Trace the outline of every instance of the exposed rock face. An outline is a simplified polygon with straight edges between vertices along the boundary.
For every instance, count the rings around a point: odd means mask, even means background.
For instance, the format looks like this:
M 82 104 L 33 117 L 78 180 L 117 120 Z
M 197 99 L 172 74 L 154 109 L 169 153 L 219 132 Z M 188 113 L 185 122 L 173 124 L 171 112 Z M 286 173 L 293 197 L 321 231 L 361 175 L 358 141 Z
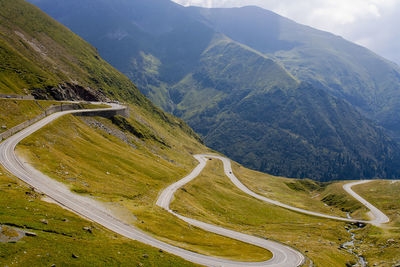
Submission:
M 56 87 L 48 87 L 44 89 L 36 88 L 32 90 L 32 95 L 37 99 L 47 99 L 52 98 L 56 100 L 74 100 L 97 101 L 106 101 L 110 100 L 99 90 L 96 90 L 92 88 L 88 87 L 84 87 L 76 84 L 68 83 L 63 83 L 65 84 L 60 84 Z

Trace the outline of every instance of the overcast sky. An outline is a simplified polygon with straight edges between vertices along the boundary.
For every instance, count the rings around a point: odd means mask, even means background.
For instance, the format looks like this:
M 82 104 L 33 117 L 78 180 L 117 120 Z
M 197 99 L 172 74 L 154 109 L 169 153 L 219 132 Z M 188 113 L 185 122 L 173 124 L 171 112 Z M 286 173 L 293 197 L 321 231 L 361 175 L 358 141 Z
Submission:
M 400 65 L 400 0 L 172 0 L 183 5 L 193 5 L 207 7 L 233 7 L 249 5 L 256 5 L 273 11 L 281 15 L 294 20 L 297 22 L 340 35 L 349 40 L 365 46 L 388 59 L 393 61 Z

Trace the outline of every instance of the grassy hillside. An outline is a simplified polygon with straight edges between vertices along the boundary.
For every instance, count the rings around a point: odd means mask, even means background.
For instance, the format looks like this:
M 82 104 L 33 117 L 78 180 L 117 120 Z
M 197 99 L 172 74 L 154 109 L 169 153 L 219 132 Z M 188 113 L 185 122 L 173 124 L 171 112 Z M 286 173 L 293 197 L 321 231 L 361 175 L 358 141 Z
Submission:
M 363 89 L 366 80 L 368 84 L 380 74 L 370 70 L 368 75 L 361 75 L 359 69 L 368 63 L 374 63 L 376 58 L 360 48 L 330 35 L 295 24 L 276 15 L 256 8 L 206 10 L 193 8 L 185 8 L 166 0 L 109 1 L 101 0 L 94 7 L 92 1 L 30 0 L 45 11 L 97 47 L 101 55 L 136 83 L 142 92 L 163 109 L 183 118 L 192 127 L 203 136 L 206 144 L 251 168 L 278 175 L 301 178 L 307 177 L 319 180 L 365 178 L 388 178 L 399 177 L 398 165 L 400 157 L 398 146 L 388 137 L 388 133 L 378 127 L 357 110 L 358 106 L 350 98 L 351 87 Z M 341 80 L 347 87 L 343 90 L 349 97 L 343 97 L 333 83 L 325 82 L 327 76 Z M 369 87 L 368 91 L 390 95 L 393 90 L 378 82 L 379 88 Z M 284 52 L 293 53 L 300 55 L 287 64 Z M 361 53 L 365 57 L 371 56 L 374 60 L 362 62 L 355 58 Z M 358 66 L 357 71 L 346 67 L 348 62 Z M 308 77 L 299 74 L 303 70 L 311 73 Z M 306 37 L 299 35 L 297 31 L 304 33 Z
M 86 118 L 80 119 L 69 116 L 63 118 L 36 133 L 21 143 L 18 147 L 18 153 L 34 166 L 50 176 L 69 185 L 72 191 L 93 197 L 107 204 L 125 222 L 134 224 L 159 238 L 172 244 L 209 255 L 213 255 L 227 258 L 245 260 L 266 260 L 271 256 L 265 250 L 225 238 L 191 227 L 175 218 L 167 212 L 155 207 L 154 202 L 161 189 L 184 176 L 196 165 L 191 153 L 198 153 L 207 149 L 192 139 L 179 134 L 178 130 L 173 131 L 171 126 L 166 127 L 162 130 L 151 127 L 152 122 L 147 120 L 136 113 L 132 113 L 132 118 L 126 121 L 123 128 L 116 121 L 99 118 Z M 137 130 L 135 132 L 126 130 L 128 125 Z
M 287 204 L 304 209 L 309 210 L 317 211 L 321 213 L 336 215 L 342 217 L 347 217 L 347 214 L 354 218 L 363 219 L 369 219 L 365 212 L 369 211 L 360 203 L 356 200 L 352 198 L 343 190 L 342 186 L 344 182 L 319 182 L 307 179 L 290 179 L 282 177 L 278 177 L 263 173 L 250 170 L 234 162 L 232 166 L 234 172 L 243 184 L 256 193 L 281 202 Z
M 359 250 L 368 258 L 371 265 L 384 266 L 396 266 L 400 264 L 400 258 L 399 254 L 400 244 L 400 212 L 399 214 L 400 206 L 398 197 L 400 192 L 400 181 L 375 181 L 367 186 L 367 184 L 354 187 L 354 191 L 366 198 L 369 201 L 374 204 L 386 214 L 388 215 L 391 221 L 387 227 L 379 228 L 370 226 L 364 231 L 357 231 L 357 238 L 368 241 L 365 243 L 361 244 Z M 372 243 L 376 246 L 368 246 L 368 243 Z
M 30 93 L 40 98 L 53 98 L 59 100 L 73 99 L 96 100 L 115 99 L 133 104 L 148 116 L 152 116 L 162 124 L 172 124 L 178 126 L 191 135 L 193 135 L 193 131 L 180 120 L 166 114 L 156 107 L 138 91 L 135 85 L 125 76 L 116 70 L 100 57 L 96 49 L 65 27 L 48 16 L 36 7 L 22 0 L 12 1 L 0 0 L 0 45 L 3 57 L 0 61 L 1 74 L 0 79 L 1 87 L 0 92 L 24 94 Z
M 124 76 L 113 68 L 100 57 L 96 49 L 66 28 L 49 17 L 32 5 L 22 0 L 11 1 L 0 0 L 0 92 L 4 93 L 25 94 L 29 93 L 40 98 L 71 99 L 100 100 L 110 97 L 132 101 L 146 102 L 133 84 Z
M 265 251 L 210 234 L 188 226 L 154 205 L 158 192 L 169 184 L 185 175 L 197 164 L 189 154 L 203 152 L 205 148 L 198 145 L 189 138 L 178 141 L 174 137 L 175 133 L 169 126 L 162 131 L 158 129 L 156 139 L 150 136 L 141 138 L 130 133 L 117 122 L 100 118 L 86 118 L 80 119 L 69 116 L 57 121 L 26 140 L 18 148 L 18 153 L 24 156 L 30 163 L 56 179 L 69 185 L 75 192 L 93 197 L 103 202 L 125 221 L 131 223 L 169 243 L 210 255 L 242 260 L 261 259 L 266 256 Z M 253 199 L 235 188 L 223 174 L 220 161 L 212 160 L 202 174 L 193 182 L 178 192 L 172 208 L 183 214 L 240 231 L 275 239 L 296 247 L 306 254 L 318 266 L 324 266 L 328 263 L 333 266 L 341 266 L 355 261 L 354 257 L 339 247 L 351 237 L 344 227 L 345 223 L 311 217 L 288 211 Z M 236 175 L 248 186 L 256 192 L 295 206 L 343 216 L 350 211 L 353 217 L 364 218 L 365 212 L 358 203 L 344 194 L 340 183 L 320 183 L 308 180 L 297 180 L 274 177 L 246 169 L 235 163 L 233 169 Z M 136 113 L 132 113 L 134 117 L 127 122 L 132 126 L 136 125 L 137 132 L 147 133 L 154 132 L 153 123 Z M 380 229 L 368 226 L 358 234 L 364 236 L 362 245 L 365 249 L 377 244 L 374 233 Z M 371 258 L 369 253 L 358 251 L 370 260 L 388 261 L 386 257 L 396 259 L 395 246 L 383 249 L 384 254 L 376 254 Z M 157 145 L 161 136 L 166 146 Z M 396 236 L 389 232 L 384 238 L 389 239 Z M 121 150 L 126 157 L 120 158 Z M 375 204 L 379 202 L 374 199 L 369 199 Z M 394 190 L 389 191 L 389 195 L 395 194 Z M 65 145 L 67 138 L 69 146 Z
M 347 262 L 352 260 L 352 256 L 339 248 L 340 244 L 349 237 L 344 228 L 345 223 L 311 217 L 286 210 L 272 205 L 266 204 L 247 195 L 235 187 L 223 173 L 222 162 L 212 160 L 201 175 L 183 189 L 178 191 L 172 205 L 172 209 L 186 216 L 219 225 L 242 232 L 275 240 L 294 246 L 308 256 L 318 266 L 344 266 Z M 284 186 L 283 179 L 281 186 Z M 296 195 L 297 191 L 291 194 Z
M 34 237 L 25 237 L 15 243 L 0 243 L 0 258 L 2 264 L 10 266 L 50 266 L 54 264 L 58 266 L 125 266 L 134 264 L 148 266 L 195 266 L 179 258 L 132 240 L 127 239 L 115 234 L 92 222 L 87 221 L 72 213 L 54 204 L 50 204 L 41 200 L 42 196 L 23 184 L 19 183 L 17 179 L 7 174 L 5 170 L 0 167 L 0 199 L 2 204 L 0 208 L 0 225 L 6 225 L 38 234 Z M 14 230 L 8 230 L 8 235 L 15 235 Z M 90 227 L 90 231 L 84 230 L 85 227 Z M 76 259 L 71 255 L 77 255 Z M 43 223 L 44 219 L 48 224 Z M 5 233 L 1 232 L 0 237 Z
M 200 176 L 177 192 L 171 208 L 180 214 L 255 235 L 271 238 L 296 247 L 311 259 L 316 266 L 352 266 L 356 261 L 355 257 L 340 246 L 349 239 L 349 234 L 345 229 L 347 224 L 295 213 L 263 202 L 246 195 L 235 187 L 223 173 L 222 162 L 212 159 Z M 234 163 L 233 171 L 239 179 L 256 192 L 274 199 L 303 208 L 345 216 L 342 210 L 352 210 L 356 212 L 351 215 L 365 216 L 365 208 L 360 209 L 360 205 L 343 191 L 341 183 L 319 183 L 308 180 L 295 180 L 271 176 L 246 169 Z M 359 255 L 363 255 L 371 266 L 393 266 L 400 261 L 398 254 L 398 201 L 396 195 L 398 191 L 397 183 L 379 181 L 358 187 L 356 191 L 376 205 L 389 215 L 393 221 L 389 226 L 381 228 L 368 225 L 364 228 L 357 230 L 357 237 L 361 242 L 356 250 Z M 324 206 L 327 202 L 325 197 L 331 195 L 340 196 L 340 201 L 329 207 Z

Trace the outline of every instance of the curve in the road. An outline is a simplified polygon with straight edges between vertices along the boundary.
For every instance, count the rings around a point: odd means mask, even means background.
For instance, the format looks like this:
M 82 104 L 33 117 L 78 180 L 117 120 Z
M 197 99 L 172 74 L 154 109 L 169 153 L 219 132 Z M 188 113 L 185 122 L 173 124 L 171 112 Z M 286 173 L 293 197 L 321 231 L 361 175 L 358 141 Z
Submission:
M 390 220 L 387 215 L 386 215 L 381 211 L 373 205 L 353 191 L 352 188 L 354 186 L 371 182 L 371 180 L 364 180 L 360 181 L 349 183 L 343 185 L 344 190 L 360 202 L 369 209 L 371 213 L 374 217 L 374 220 L 369 221 L 365 221 L 363 222 L 370 223 L 376 225 L 385 224 L 383 223 L 388 223 Z
M 170 204 L 174 195 L 177 190 L 197 177 L 205 167 L 207 162 L 207 157 L 214 157 L 216 156 L 198 155 L 193 156 L 199 161 L 199 165 L 187 176 L 163 190 L 158 199 L 156 204 L 182 220 L 192 225 L 200 228 L 204 230 L 235 239 L 251 244 L 267 249 L 273 254 L 273 258 L 271 260 L 264 262 L 256 263 L 257 265 L 268 266 L 298 266 L 302 264 L 304 260 L 304 256 L 299 252 L 292 248 L 279 243 L 249 235 L 234 231 L 221 227 L 206 223 L 180 215 L 170 209 Z
M 346 184 L 343 186 L 344 190 L 354 197 L 369 209 L 374 218 L 375 219 L 369 221 L 333 216 L 316 212 L 314 212 L 291 206 L 262 196 L 255 193 L 246 187 L 233 173 L 230 160 L 224 157 L 212 155 L 195 155 L 194 157 L 199 161 L 199 165 L 195 168 L 193 172 L 179 181 L 171 185 L 162 192 L 157 201 L 157 205 L 167 210 L 171 213 L 188 222 L 193 220 L 184 217 L 172 211 L 169 207 L 175 192 L 181 187 L 188 183 L 198 176 L 205 166 L 208 158 L 213 158 L 221 160 L 223 163 L 225 175 L 228 177 L 235 186 L 245 193 L 255 198 L 274 205 L 297 212 L 314 216 L 346 222 L 357 223 L 367 223 L 377 225 L 389 222 L 389 218 L 382 212 L 370 203 L 354 192 L 351 188 L 356 185 L 368 183 L 371 180 L 365 180 Z
M 210 266 L 272 266 L 276 267 L 297 266 L 303 262 L 304 256 L 299 252 L 291 248 L 278 243 L 229 230 L 184 217 L 176 214 L 180 218 L 192 224 L 212 232 L 255 245 L 270 250 L 273 254 L 272 259 L 262 262 L 243 262 L 233 261 L 202 255 L 177 247 L 168 244 L 158 240 L 130 225 L 125 224 L 118 220 L 105 210 L 94 204 L 86 198 L 73 193 L 61 183 L 50 178 L 19 159 L 15 152 L 16 145 L 22 140 L 51 122 L 64 115 L 69 114 L 87 112 L 101 112 L 108 109 L 92 109 L 88 110 L 78 110 L 66 111 L 55 113 L 30 126 L 5 140 L 0 145 L 0 162 L 8 171 L 23 181 L 51 198 L 59 204 L 73 211 L 81 216 L 91 220 L 117 233 L 129 238 L 161 249 L 195 263 Z M 192 173 L 194 178 L 198 175 L 206 163 L 203 161 L 195 169 Z M 121 109 L 120 105 L 112 105 L 112 109 Z

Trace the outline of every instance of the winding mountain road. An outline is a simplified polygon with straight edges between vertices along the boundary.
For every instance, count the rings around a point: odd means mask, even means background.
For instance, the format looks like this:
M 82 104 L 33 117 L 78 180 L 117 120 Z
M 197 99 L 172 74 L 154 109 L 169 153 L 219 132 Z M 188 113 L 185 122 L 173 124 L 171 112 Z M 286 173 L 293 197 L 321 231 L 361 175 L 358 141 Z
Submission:
M 86 110 L 76 110 L 59 112 L 51 115 L 28 127 L 0 143 L 0 163 L 11 173 L 23 181 L 49 197 L 61 205 L 78 214 L 103 226 L 108 229 L 126 237 L 158 248 L 170 253 L 181 257 L 195 263 L 208 266 L 272 266 L 276 267 L 293 266 L 297 266 L 303 261 L 303 257 L 300 253 L 293 249 L 277 243 L 209 225 L 202 227 L 214 232 L 246 242 L 271 250 L 273 254 L 273 258 L 268 261 L 262 262 L 243 262 L 233 261 L 202 255 L 162 242 L 138 229 L 131 225 L 125 224 L 116 218 L 109 212 L 105 208 L 103 209 L 92 200 L 71 192 L 65 185 L 50 178 L 23 161 L 16 155 L 15 150 L 17 144 L 25 138 L 37 131 L 51 122 L 65 115 L 69 114 L 86 112 L 91 113 L 98 111 L 100 112 L 108 109 L 90 109 Z M 111 109 L 119 109 L 122 107 L 113 103 Z
M 225 176 L 226 175 L 235 186 L 245 193 L 253 197 L 268 203 L 287 209 L 297 212 L 314 216 L 346 222 L 357 223 L 367 223 L 375 225 L 378 225 L 389 222 L 389 218 L 382 212 L 363 198 L 354 192 L 351 188 L 356 185 L 363 184 L 371 182 L 371 180 L 364 180 L 345 184 L 342 188 L 368 208 L 375 219 L 369 221 L 333 216 L 321 213 L 306 210 L 288 205 L 257 194 L 250 190 L 243 184 L 240 181 L 233 173 L 231 166 L 231 162 L 228 158 L 212 155 L 196 155 L 194 156 L 199 162 L 199 164 L 193 172 L 181 180 L 171 185 L 162 192 L 157 202 L 157 205 L 176 215 L 169 207 L 171 201 L 176 190 L 193 180 L 204 168 L 208 158 L 212 158 L 220 160 L 223 162 Z
M 363 180 L 361 181 L 360 181 L 349 183 L 343 185 L 344 190 L 347 192 L 356 199 L 369 209 L 371 213 L 374 217 L 374 220 L 370 221 L 360 221 L 363 222 L 368 223 L 379 226 L 381 224 L 388 223 L 390 220 L 385 214 L 366 200 L 360 196 L 351 189 L 353 186 L 368 183 L 372 181 L 370 180 Z
M 254 193 L 245 186 L 233 175 L 230 160 L 222 157 L 209 155 L 196 155 L 195 158 L 199 161 L 199 165 L 186 177 L 171 185 L 163 191 L 157 201 L 157 205 L 167 210 L 179 218 L 195 226 L 214 233 L 235 239 L 270 250 L 273 255 L 272 259 L 262 262 L 238 262 L 202 255 L 162 242 L 130 225 L 122 223 L 109 212 L 95 204 L 91 199 L 72 193 L 65 185 L 50 178 L 19 159 L 15 152 L 16 145 L 25 138 L 58 118 L 67 114 L 102 111 L 109 109 L 90 109 L 88 110 L 74 110 L 55 113 L 21 131 L 0 143 L 0 163 L 11 173 L 58 203 L 83 217 L 91 220 L 117 233 L 129 238 L 158 248 L 198 264 L 210 266 L 272 266 L 277 267 L 298 266 L 303 263 L 304 257 L 300 252 L 290 247 L 268 240 L 248 235 L 188 218 L 175 213 L 169 208 L 170 203 L 176 190 L 198 176 L 207 164 L 207 158 L 214 158 L 222 160 L 225 173 L 236 186 L 246 193 L 256 198 L 281 207 L 310 215 L 343 221 L 373 223 L 377 224 L 387 222 L 388 218 L 372 205 L 351 190 L 351 186 L 369 181 L 364 181 L 350 184 L 344 189 L 368 207 L 375 216 L 375 221 L 362 221 L 331 216 L 300 209 L 269 199 Z M 120 105 L 112 104 L 111 109 L 121 109 Z

